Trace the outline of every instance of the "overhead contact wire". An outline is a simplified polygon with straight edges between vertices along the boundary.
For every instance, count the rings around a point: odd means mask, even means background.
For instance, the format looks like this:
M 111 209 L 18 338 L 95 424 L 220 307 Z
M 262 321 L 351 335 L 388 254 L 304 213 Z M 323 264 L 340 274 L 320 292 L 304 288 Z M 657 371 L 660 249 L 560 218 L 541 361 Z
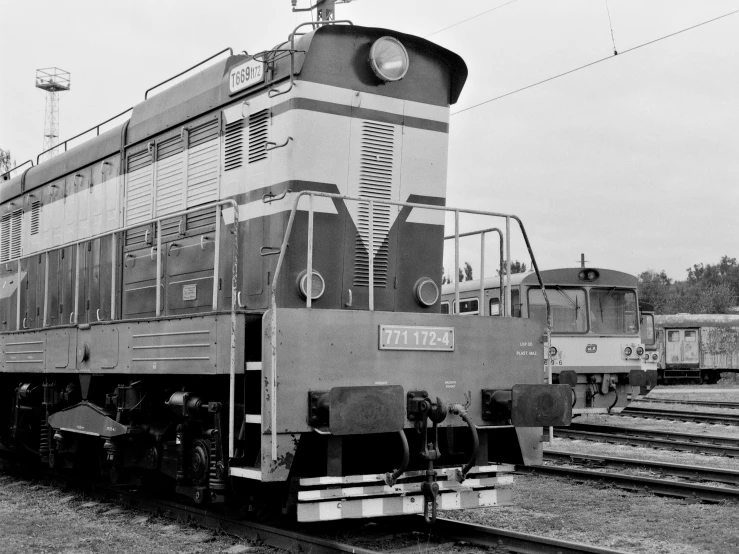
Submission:
M 476 108 L 495 101 L 501 99 L 559 78 L 614 58 L 614 56 L 610 55 L 605 57 L 567 71 L 498 96 L 478 103 L 449 114 L 453 116 Z M 739 13 L 739 9 L 733 11 L 664 36 L 652 40 L 622 51 L 621 55 L 625 54 L 688 31 L 733 15 Z
M 487 10 L 476 15 L 443 28 L 424 36 L 424 39 L 434 35 L 462 24 L 477 18 L 488 13 L 495 11 L 503 7 L 513 3 L 518 0 L 510 0 L 510 1 L 491 9 Z
M 605 0 L 607 11 L 612 41 L 614 52 L 614 56 L 619 54 L 618 53 L 617 48 L 616 48 L 612 22 L 610 14 L 610 12 L 608 4 L 608 0 Z

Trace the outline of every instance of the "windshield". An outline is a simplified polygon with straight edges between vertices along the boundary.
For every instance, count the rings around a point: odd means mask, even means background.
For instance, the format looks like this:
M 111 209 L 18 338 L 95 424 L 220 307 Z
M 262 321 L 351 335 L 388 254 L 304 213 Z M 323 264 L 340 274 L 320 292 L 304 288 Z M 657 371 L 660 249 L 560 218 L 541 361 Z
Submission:
M 571 289 L 559 287 L 546 287 L 547 295 L 550 305 L 552 317 L 552 333 L 587 333 L 587 327 L 585 291 L 581 289 Z M 546 327 L 546 306 L 541 289 L 533 289 L 528 290 L 529 317 L 541 321 Z
M 636 301 L 635 291 L 612 288 L 594 288 L 590 290 L 591 332 L 599 334 L 632 335 L 638 333 Z
M 647 346 L 654 345 L 655 339 L 654 318 L 652 314 L 643 314 L 641 318 L 641 341 Z

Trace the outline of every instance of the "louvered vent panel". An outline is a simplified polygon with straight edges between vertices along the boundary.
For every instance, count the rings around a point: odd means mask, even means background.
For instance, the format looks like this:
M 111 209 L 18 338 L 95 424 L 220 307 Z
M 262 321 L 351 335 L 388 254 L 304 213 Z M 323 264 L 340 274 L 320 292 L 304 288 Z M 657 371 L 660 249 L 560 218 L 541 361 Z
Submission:
M 236 169 L 242 166 L 243 162 L 244 135 L 243 137 L 244 122 L 243 118 L 226 125 L 225 132 L 225 142 L 224 171 L 230 171 Z
M 40 221 L 42 205 L 41 201 L 36 201 L 32 203 L 31 210 L 31 216 L 30 235 L 37 235 L 40 231 Z
M 192 128 L 189 135 L 188 172 L 187 195 L 187 208 L 217 200 L 218 175 L 219 171 L 219 133 L 218 120 L 214 119 L 202 125 Z
M 359 196 L 385 200 L 392 200 L 393 156 L 395 137 L 395 129 L 393 125 L 364 121 L 362 125 L 360 155 Z M 387 286 L 389 261 L 387 240 L 391 221 L 391 205 L 373 205 L 373 243 L 369 249 L 369 206 L 363 203 L 358 206 L 358 232 L 355 243 L 355 261 L 354 286 L 369 286 L 369 256 L 371 251 L 374 258 L 374 287 L 383 288 Z
M 161 228 L 161 232 L 163 240 L 178 236 L 180 233 L 180 225 L 181 217 L 177 217 L 172 219 L 162 220 Z
M 152 218 L 152 173 L 153 169 L 151 155 L 147 150 L 129 156 L 126 177 L 126 225 L 147 221 Z
M 249 116 L 249 164 L 254 163 L 267 158 L 267 153 L 265 149 L 268 138 L 269 110 L 264 109 Z
M 183 142 L 179 136 L 162 142 L 157 146 L 156 203 L 156 215 L 159 216 L 183 210 L 183 179 L 184 175 L 183 158 Z
M 214 226 L 215 224 L 215 208 L 211 208 L 206 210 L 196 212 L 187 215 L 186 229 L 189 231 Z
M 0 262 L 3 262 L 20 257 L 22 253 L 21 233 L 23 216 L 23 210 L 19 209 L 4 215 L 0 219 Z

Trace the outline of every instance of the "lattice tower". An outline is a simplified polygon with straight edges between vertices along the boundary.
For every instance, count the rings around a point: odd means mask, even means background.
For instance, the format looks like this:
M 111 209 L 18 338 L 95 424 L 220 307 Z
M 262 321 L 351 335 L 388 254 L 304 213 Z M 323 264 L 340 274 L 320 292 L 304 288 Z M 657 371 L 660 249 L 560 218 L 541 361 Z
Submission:
M 56 153 L 55 147 L 58 143 L 59 137 L 59 98 L 60 94 L 70 90 L 71 84 L 71 78 L 70 73 L 55 67 L 52 68 L 38 69 L 36 73 L 36 87 L 44 91 L 46 96 L 45 109 L 44 139 L 43 144 L 44 159 L 51 159 Z

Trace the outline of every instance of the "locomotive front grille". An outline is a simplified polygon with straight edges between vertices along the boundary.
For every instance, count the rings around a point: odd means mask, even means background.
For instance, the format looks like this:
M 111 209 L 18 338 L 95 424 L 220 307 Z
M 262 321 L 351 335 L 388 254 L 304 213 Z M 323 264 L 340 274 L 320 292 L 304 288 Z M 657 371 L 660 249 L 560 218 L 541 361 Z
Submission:
M 362 121 L 359 182 L 358 190 L 360 196 L 381 200 L 392 200 L 395 135 L 395 126 L 371 121 Z M 373 240 L 370 246 L 369 227 L 369 204 L 359 203 L 358 210 L 357 234 L 355 242 L 355 260 L 354 285 L 369 287 L 369 255 L 374 257 L 374 286 L 382 288 L 387 287 L 389 257 L 388 248 L 388 236 L 391 225 L 391 212 L 394 208 L 388 205 L 373 205 Z

